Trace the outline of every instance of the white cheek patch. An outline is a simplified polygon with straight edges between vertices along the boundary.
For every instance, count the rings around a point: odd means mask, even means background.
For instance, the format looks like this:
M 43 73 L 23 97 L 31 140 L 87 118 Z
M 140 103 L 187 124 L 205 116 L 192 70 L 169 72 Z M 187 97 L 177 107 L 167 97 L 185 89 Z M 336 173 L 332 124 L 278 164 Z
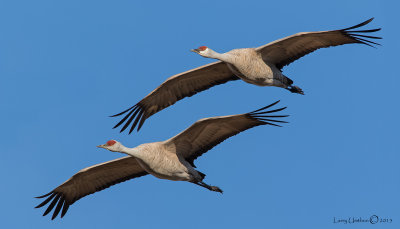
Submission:
M 203 55 L 207 53 L 208 49 L 206 49 L 204 50 L 199 52 L 199 54 L 202 54 Z

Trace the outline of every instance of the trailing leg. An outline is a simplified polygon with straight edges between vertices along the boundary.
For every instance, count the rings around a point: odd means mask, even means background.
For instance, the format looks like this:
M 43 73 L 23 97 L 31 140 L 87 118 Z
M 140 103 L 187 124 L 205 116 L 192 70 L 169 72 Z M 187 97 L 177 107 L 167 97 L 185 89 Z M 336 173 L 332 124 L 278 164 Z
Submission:
M 304 95 L 304 93 L 302 89 L 297 86 L 291 85 L 286 88 L 284 89 L 286 89 L 293 93 L 296 93 Z
M 222 193 L 224 192 L 218 187 L 216 186 L 211 186 L 207 184 L 202 181 L 193 181 L 191 182 L 197 185 L 201 186 L 208 189 L 208 190 Z

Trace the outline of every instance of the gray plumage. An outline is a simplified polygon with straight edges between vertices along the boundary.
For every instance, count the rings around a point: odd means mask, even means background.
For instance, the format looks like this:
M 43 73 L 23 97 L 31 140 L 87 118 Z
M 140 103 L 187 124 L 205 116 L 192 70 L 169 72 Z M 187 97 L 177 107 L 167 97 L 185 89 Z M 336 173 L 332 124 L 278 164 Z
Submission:
M 365 44 L 371 46 L 379 44 L 367 39 L 382 39 L 379 37 L 364 35 L 364 34 L 378 31 L 381 29 L 361 30 L 355 31 L 353 29 L 366 25 L 374 19 L 372 18 L 362 23 L 345 29 L 327 31 L 298 33 L 256 48 L 235 49 L 228 52 L 220 54 L 204 46 L 191 50 L 205 57 L 218 59 L 219 61 L 209 64 L 172 76 L 135 105 L 120 113 L 112 116 L 113 117 L 125 115 L 123 119 L 113 127 L 116 128 L 125 122 L 121 129 L 121 133 L 131 125 L 129 132 L 130 134 L 136 127 L 139 132 L 146 119 L 165 108 L 186 97 L 189 97 L 208 88 L 231 81 L 241 79 L 246 82 L 261 86 L 274 86 L 284 88 L 294 93 L 304 94 L 299 87 L 293 85 L 293 81 L 282 73 L 282 68 L 305 55 L 318 49 L 341 45 L 354 43 Z
M 206 188 L 212 191 L 221 192 L 223 191 L 216 186 L 211 186 L 203 182 L 205 175 L 195 169 L 194 160 L 226 139 L 250 128 L 261 125 L 267 125 L 280 126 L 275 123 L 287 123 L 284 121 L 277 120 L 277 118 L 287 117 L 287 115 L 271 115 L 271 113 L 279 112 L 287 107 L 271 110 L 266 110 L 279 102 L 279 101 L 252 112 L 243 114 L 208 118 L 199 120 L 185 130 L 174 137 L 162 142 L 156 142 L 143 144 L 133 148 L 127 148 L 120 143 L 114 140 L 110 140 L 106 144 L 97 146 L 115 152 L 127 154 L 129 156 L 95 165 L 81 170 L 69 179 L 49 193 L 36 198 L 47 198 L 40 204 L 36 208 L 42 207 L 49 203 L 49 205 L 43 215 L 46 215 L 54 209 L 52 220 L 61 212 L 61 218 L 65 215 L 70 205 L 85 196 L 102 190 L 121 182 L 149 174 L 159 178 L 177 181 L 187 181 Z

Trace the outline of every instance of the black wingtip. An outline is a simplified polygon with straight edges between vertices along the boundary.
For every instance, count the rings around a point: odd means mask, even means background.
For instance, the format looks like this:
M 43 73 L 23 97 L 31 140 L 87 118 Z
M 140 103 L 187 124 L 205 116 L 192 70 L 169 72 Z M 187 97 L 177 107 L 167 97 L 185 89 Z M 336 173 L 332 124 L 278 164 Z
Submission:
M 38 197 L 36 198 L 42 198 L 47 197 L 44 201 L 35 207 L 36 208 L 40 208 L 46 205 L 50 202 L 50 203 L 47 208 L 43 214 L 43 216 L 44 216 L 48 215 L 54 208 L 54 211 L 52 215 L 51 220 L 54 220 L 59 214 L 61 211 L 61 218 L 65 215 L 68 210 L 69 207 L 71 202 L 66 199 L 62 193 L 58 193 L 58 192 L 53 191 L 49 193 Z
M 129 133 L 130 135 L 135 128 L 141 118 L 143 118 L 144 112 L 145 111 L 141 110 L 140 111 L 136 116 L 135 120 L 132 125 L 130 129 Z M 125 129 L 130 124 L 135 116 L 133 114 L 132 116 L 127 122 L 124 127 Z
M 374 18 L 371 18 L 361 23 L 354 26 L 350 27 L 340 30 L 343 34 L 353 39 L 354 43 L 358 43 L 368 45 L 368 46 L 376 48 L 374 45 L 378 45 L 380 46 L 381 44 L 363 38 L 376 39 L 382 39 L 382 37 L 372 36 L 361 34 L 359 33 L 369 33 L 376 32 L 381 30 L 381 28 L 366 30 L 352 30 L 363 26 L 366 25 L 371 22 Z
M 382 30 L 382 28 L 378 28 L 376 29 L 363 30 L 359 30 L 347 31 L 350 33 L 369 33 L 376 32 Z
M 375 17 L 373 17 L 369 19 L 356 25 L 343 29 L 344 30 L 349 30 L 361 27 L 370 23 L 374 18 Z
M 60 197 L 60 200 L 59 200 L 57 205 L 53 213 L 51 220 L 54 220 L 56 218 L 60 211 L 65 201 L 64 198 Z
M 135 128 L 139 121 L 139 126 L 138 131 L 142 125 L 143 125 L 144 121 L 147 117 L 146 113 L 142 106 L 140 104 L 136 104 L 136 105 L 130 108 L 130 111 L 129 110 L 125 111 L 125 112 L 129 111 L 129 113 L 124 116 L 113 128 L 114 129 L 118 127 L 124 123 L 125 122 L 120 131 L 121 134 L 124 131 L 131 125 L 130 129 L 128 133 L 130 135 Z M 131 124 L 132 122 L 132 126 Z
M 285 123 L 289 123 L 287 121 L 277 120 L 271 119 L 261 118 L 257 118 L 262 121 L 272 122 Z
M 264 124 L 270 125 L 278 127 L 283 127 L 280 125 L 268 122 L 264 122 Z
M 124 119 L 130 116 L 130 117 L 126 122 L 124 126 L 122 128 L 120 132 L 122 132 L 129 127 L 130 123 L 132 122 L 136 115 L 140 116 L 143 111 L 138 109 L 138 110 L 136 110 L 131 116 L 132 110 Z M 137 122 L 137 117 L 135 121 L 133 124 L 134 125 L 130 128 L 134 128 L 133 126 L 135 126 Z M 121 120 L 121 122 L 123 121 L 125 120 Z M 138 112 L 139 111 L 139 114 Z
M 371 41 L 361 38 L 357 37 L 356 39 L 360 41 L 362 41 L 377 45 L 381 45 L 381 44 Z
M 272 110 L 260 112 L 255 113 L 253 114 L 260 115 L 265 114 L 278 112 L 286 109 L 288 107 L 283 107 L 281 108 L 280 108 Z
M 376 39 L 382 39 L 382 37 L 371 36 L 358 34 L 351 34 L 350 32 L 350 35 L 354 36 L 367 38 Z
M 117 114 L 109 116 L 110 117 L 116 117 L 121 115 L 127 112 L 136 106 L 136 105 L 133 106 Z
M 139 131 L 143 125 L 145 121 L 147 118 L 148 117 L 144 114 L 143 114 L 137 128 L 137 131 Z
M 128 123 L 133 119 L 132 117 L 134 117 L 137 113 L 139 111 L 138 106 L 134 105 L 136 106 L 131 107 L 131 109 L 129 113 L 116 124 L 113 128 L 113 129 L 118 127 L 119 126 L 123 123 L 125 122 L 125 120 L 129 118 L 130 117 L 131 117 L 128 121 Z
M 266 106 L 251 112 L 250 113 L 250 114 L 259 112 L 259 111 L 267 109 L 279 103 L 280 101 L 281 100 L 277 100 L 277 101 Z
M 54 192 L 50 192 L 41 196 L 33 197 L 36 198 L 43 198 L 47 196 L 48 196 Z
M 265 110 L 275 105 L 279 102 L 279 100 L 267 106 L 249 113 L 247 113 L 248 116 L 259 121 L 264 124 L 280 127 L 282 127 L 279 125 L 274 123 L 274 122 L 279 123 L 287 123 L 289 122 L 275 119 L 272 118 L 282 118 L 290 116 L 288 115 L 269 115 L 267 114 L 278 112 L 286 109 L 287 107 L 278 108 L 273 110 Z
M 53 192 L 50 192 L 51 195 L 48 197 L 41 203 L 34 208 L 40 208 L 47 204 L 52 198 L 53 200 L 53 197 L 57 194 Z M 48 196 L 48 194 L 45 195 L 39 198 L 42 198 Z
M 68 201 L 66 200 L 63 207 L 61 214 L 60 218 L 61 217 L 62 219 L 67 212 L 70 205 Z
M 44 213 L 43 216 L 45 216 L 53 209 L 55 205 L 58 201 L 60 199 L 61 195 L 56 195 L 55 197 L 50 204 Z

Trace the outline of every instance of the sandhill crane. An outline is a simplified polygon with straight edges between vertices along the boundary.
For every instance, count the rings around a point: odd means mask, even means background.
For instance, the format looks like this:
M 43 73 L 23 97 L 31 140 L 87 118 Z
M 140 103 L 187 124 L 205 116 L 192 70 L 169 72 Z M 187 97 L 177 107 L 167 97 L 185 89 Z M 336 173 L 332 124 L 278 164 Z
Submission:
M 135 105 L 122 112 L 110 117 L 115 117 L 127 113 L 123 119 L 113 127 L 116 128 L 126 121 L 120 132 L 124 131 L 132 122 L 129 134 L 137 127 L 138 132 L 147 118 L 167 107 L 172 105 L 179 100 L 210 88 L 211 87 L 231 81 L 241 79 L 246 82 L 261 86 L 274 86 L 284 88 L 294 93 L 304 94 L 299 87 L 291 85 L 294 82 L 282 73 L 282 68 L 296 60 L 320 48 L 324 48 L 346 44 L 357 43 L 369 45 L 378 44 L 363 38 L 382 39 L 378 37 L 363 35 L 361 33 L 373 33 L 381 29 L 361 30 L 355 31 L 353 29 L 366 25 L 374 19 L 373 18 L 354 26 L 344 29 L 327 31 L 298 33 L 256 48 L 235 49 L 228 52 L 220 54 L 205 46 L 191 50 L 205 57 L 217 59 L 220 61 L 209 64 L 172 76 Z
M 121 182 L 146 175 L 151 174 L 158 178 L 176 181 L 187 181 L 203 187 L 213 191 L 223 193 L 219 187 L 209 185 L 203 182 L 205 174 L 200 172 L 195 169 L 194 160 L 228 138 L 253 127 L 261 125 L 266 125 L 281 126 L 274 123 L 287 123 L 284 121 L 274 119 L 288 116 L 286 115 L 269 115 L 285 109 L 287 107 L 271 110 L 266 110 L 279 102 L 278 101 L 267 106 L 249 113 L 236 115 L 224 116 L 201 119 L 179 134 L 165 141 L 143 144 L 133 148 L 127 148 L 120 143 L 114 140 L 109 140 L 106 144 L 97 146 L 112 151 L 129 155 L 128 156 L 92 166 L 81 170 L 69 179 L 49 193 L 36 198 L 48 197 L 40 204 L 35 208 L 39 208 L 51 202 L 42 216 L 46 215 L 55 207 L 52 217 L 53 220 L 61 210 L 61 218 L 65 215 L 70 205 L 85 196 L 104 189 Z

